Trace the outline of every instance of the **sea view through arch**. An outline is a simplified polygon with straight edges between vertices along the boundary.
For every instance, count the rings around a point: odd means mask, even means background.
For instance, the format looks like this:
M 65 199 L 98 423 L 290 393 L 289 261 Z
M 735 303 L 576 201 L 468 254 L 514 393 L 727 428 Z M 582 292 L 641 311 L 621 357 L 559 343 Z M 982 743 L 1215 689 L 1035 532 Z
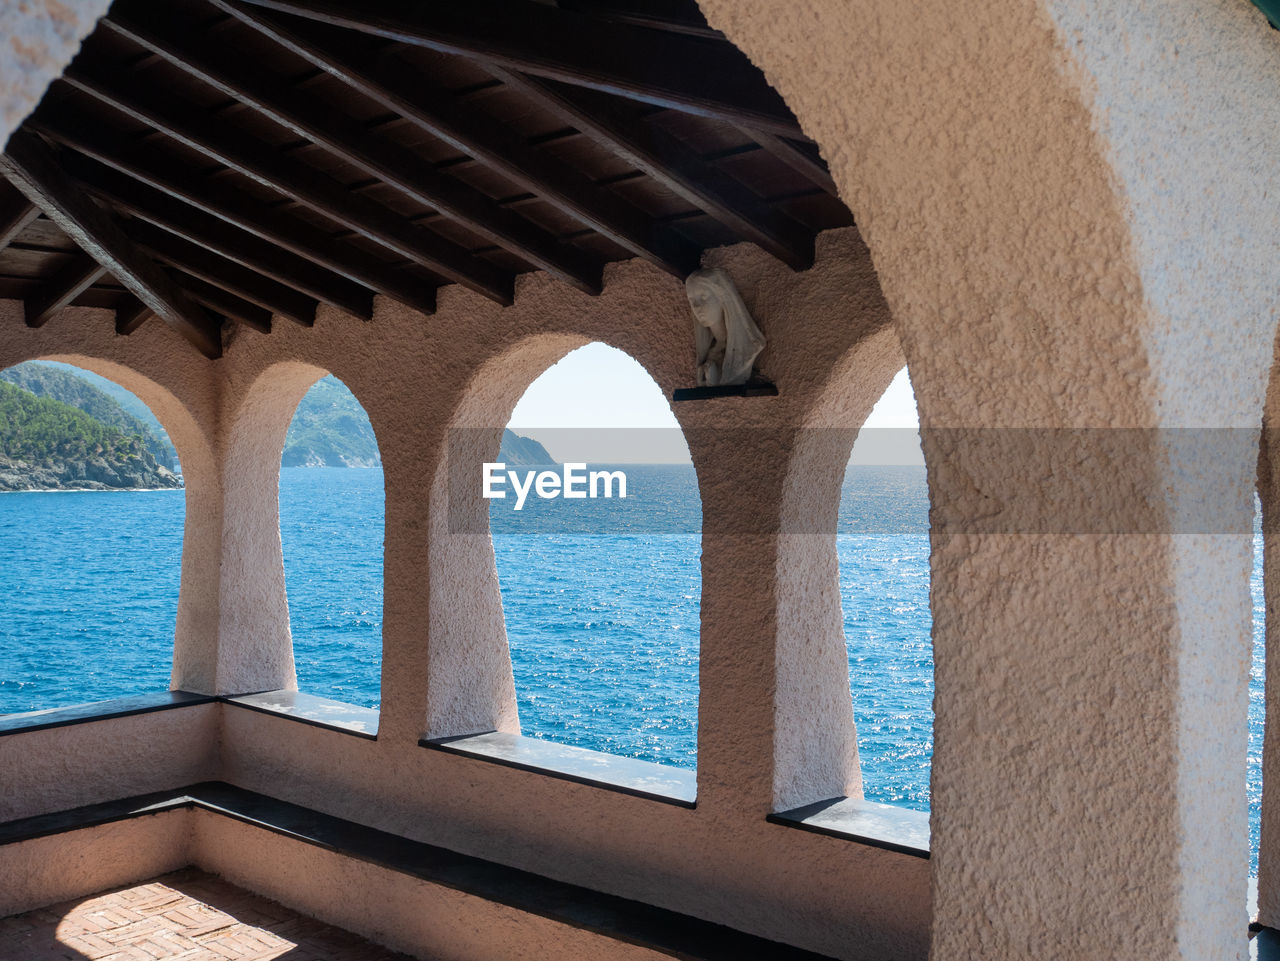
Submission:
M 693 767 L 696 760 L 699 537 L 687 524 L 688 516 L 669 530 L 632 529 L 533 535 L 494 532 L 523 731 L 527 735 L 683 767 Z M 7 607 L 0 631 L 0 714 L 30 711 L 164 689 L 168 686 L 180 562 L 184 493 L 173 491 L 19 492 L 0 495 L 0 588 Z M 838 544 L 845 627 L 866 797 L 927 810 L 931 740 L 932 661 L 929 637 L 927 503 L 923 467 L 853 466 L 846 476 Z M 378 706 L 381 616 L 382 477 L 379 469 L 296 468 L 281 470 L 280 515 L 294 645 L 302 691 L 368 707 Z M 1256 529 L 1253 592 L 1255 653 L 1250 688 L 1250 743 L 1247 778 L 1252 848 L 1256 852 L 1261 784 L 1260 760 L 1263 723 L 1261 536 Z M 653 509 L 696 511 L 696 486 L 689 466 L 626 466 L 641 510 L 650 490 Z

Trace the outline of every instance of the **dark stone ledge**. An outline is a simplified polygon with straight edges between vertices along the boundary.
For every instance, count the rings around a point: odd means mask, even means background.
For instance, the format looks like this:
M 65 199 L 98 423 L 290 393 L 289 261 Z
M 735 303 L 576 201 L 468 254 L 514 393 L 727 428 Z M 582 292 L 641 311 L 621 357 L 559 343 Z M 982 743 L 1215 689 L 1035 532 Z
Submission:
M 1258 961 L 1280 961 L 1280 932 L 1270 928 L 1255 926 L 1251 931 L 1251 935 L 1249 957 Z
M 688 808 L 694 808 L 696 797 L 696 772 L 512 734 L 489 732 L 448 738 L 426 739 L 419 742 L 422 746 L 570 781 Z
M 832 961 L 823 956 L 663 908 L 574 885 L 382 831 L 219 782 L 207 783 L 0 824 L 0 845 L 186 807 L 212 812 L 312 845 L 537 916 L 688 961 L 736 961 L 765 957 L 777 961 Z
M 930 857 L 929 813 L 876 802 L 839 797 L 768 815 L 769 822 L 845 839 L 925 859 Z
M 227 704 L 269 714 L 285 717 L 304 723 L 376 741 L 379 722 L 379 711 L 295 691 L 271 691 L 239 696 L 225 696 L 219 699 Z
M 34 712 L 0 716 L 0 736 L 33 732 L 42 730 L 210 703 L 224 703 L 251 710 L 283 717 L 331 730 L 372 740 L 376 739 L 379 717 L 378 711 L 298 692 L 276 691 L 234 696 L 201 695 L 183 691 L 165 691 Z
M 64 811 L 34 816 L 7 822 L 0 822 L 0 846 L 117 822 L 143 816 L 157 814 L 192 806 L 194 800 L 187 795 L 188 787 L 176 791 L 170 790 L 88 805 Z
M 0 715 L 0 736 L 39 731 L 71 725 L 111 719 L 219 701 L 217 697 L 180 691 L 164 691 L 66 707 L 56 708 L 20 714 Z
M 778 390 L 775 384 L 762 380 L 756 379 L 744 385 L 710 386 L 674 389 L 671 398 L 675 402 L 706 400 L 727 397 L 767 397 L 778 396 Z

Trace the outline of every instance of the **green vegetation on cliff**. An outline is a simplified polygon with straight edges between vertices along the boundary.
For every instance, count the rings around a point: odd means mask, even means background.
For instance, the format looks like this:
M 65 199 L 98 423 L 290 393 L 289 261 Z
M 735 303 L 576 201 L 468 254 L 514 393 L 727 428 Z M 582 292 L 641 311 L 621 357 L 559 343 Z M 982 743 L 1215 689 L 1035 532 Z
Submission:
M 114 427 L 127 436 L 140 436 L 147 450 L 159 464 L 172 469 L 177 468 L 177 458 L 173 447 L 158 422 L 143 403 L 119 386 L 86 371 L 59 363 L 32 361 L 16 365 L 0 372 L 0 379 L 25 389 L 38 396 L 52 399 L 79 409 L 103 424 Z M 133 410 L 126 409 L 126 401 Z
M 105 489 L 179 487 L 182 483 L 172 472 L 156 464 L 140 434 L 127 435 L 118 428 L 104 423 L 75 407 L 47 397 L 41 397 L 7 382 L 0 381 L 0 490 L 64 489 L 73 488 Z

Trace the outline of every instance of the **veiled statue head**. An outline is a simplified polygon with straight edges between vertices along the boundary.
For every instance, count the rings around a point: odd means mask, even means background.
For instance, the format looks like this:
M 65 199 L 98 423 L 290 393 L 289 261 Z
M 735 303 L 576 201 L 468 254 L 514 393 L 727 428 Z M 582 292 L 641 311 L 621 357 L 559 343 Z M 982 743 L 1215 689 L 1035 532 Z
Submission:
M 744 385 L 751 377 L 754 360 L 765 347 L 765 337 L 755 323 L 729 274 L 720 268 L 706 268 L 694 272 L 685 280 L 686 292 L 695 321 L 694 329 L 697 358 L 697 385 L 702 386 Z

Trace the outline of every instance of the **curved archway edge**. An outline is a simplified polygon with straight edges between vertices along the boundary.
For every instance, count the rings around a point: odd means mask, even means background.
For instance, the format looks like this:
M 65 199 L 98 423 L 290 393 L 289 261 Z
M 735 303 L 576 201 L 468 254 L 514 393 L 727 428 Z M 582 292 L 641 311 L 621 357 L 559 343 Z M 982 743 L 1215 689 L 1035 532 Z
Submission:
M 967 9 L 810 1 L 783 14 L 769 1 L 699 0 L 708 18 L 761 67 L 820 147 L 867 240 L 911 370 L 922 419 L 934 517 L 931 568 L 937 693 L 933 779 L 932 956 L 1109 956 L 1117 950 L 1185 958 L 1236 956 L 1248 869 L 1244 804 L 1207 786 L 1236 783 L 1246 749 L 1249 537 L 1174 537 L 1183 521 L 1179 453 L 1169 427 L 1257 428 L 1279 306 L 1264 248 L 1277 216 L 1275 201 L 1257 198 L 1256 184 L 1276 178 L 1275 126 L 1256 136 L 1280 74 L 1271 33 L 1249 5 L 1176 3 L 1158 10 L 1032 0 Z M 972 428 L 1150 427 L 1141 458 L 1085 461 L 1071 483 L 1102 492 L 1128 477 L 1167 512 L 1157 530 L 1037 536 L 1065 495 L 1036 458 L 976 456 L 985 439 Z M 1217 477 L 1224 498 L 1247 514 L 1257 449 L 1239 443 Z M 994 508 L 1021 512 L 999 533 L 976 531 L 967 520 L 991 515 L 1000 472 L 1041 495 Z M 1135 811 L 1132 797 L 1161 798 Z
M 551 331 L 613 343 L 644 362 L 665 390 L 680 385 L 692 355 L 682 289 L 641 263 L 610 267 L 603 296 L 591 300 L 539 276 L 521 279 L 515 308 L 501 309 L 461 290 L 443 290 L 438 314 L 426 319 L 380 301 L 370 326 L 322 310 L 315 328 L 237 340 L 221 362 L 197 365 L 169 331 L 115 339 L 105 313 L 75 309 L 36 332 L 0 303 L 0 362 L 66 354 L 114 361 L 144 374 L 182 400 L 210 453 L 209 499 L 183 553 L 196 550 L 187 637 L 197 678 L 216 688 L 217 667 L 254 640 L 219 633 L 223 578 L 239 564 L 249 585 L 263 558 L 231 549 L 224 492 L 228 437 L 242 390 L 273 363 L 294 362 L 334 371 L 365 401 L 388 462 L 385 645 L 397 686 L 375 749 L 343 755 L 350 790 L 332 797 L 332 770 L 308 754 L 305 738 L 259 738 L 250 720 L 229 734 L 238 782 L 268 790 L 285 767 L 297 801 L 393 827 L 431 820 L 430 838 L 626 895 L 666 898 L 674 907 L 837 955 L 854 943 L 870 957 L 983 955 L 1233 957 L 1240 932 L 1246 860 L 1243 804 L 1224 796 L 1245 746 L 1247 539 L 1214 535 L 995 534 L 965 530 L 999 471 L 1039 485 L 1043 511 L 1057 494 L 1032 463 L 983 464 L 954 434 L 929 435 L 928 428 L 1257 426 L 1279 309 L 1268 262 L 1275 201 L 1253 187 L 1276 180 L 1275 60 L 1259 15 L 1227 0 L 1132 8 L 1013 0 L 978 10 L 807 0 L 801 5 L 700 0 L 710 19 L 763 68 L 822 148 L 869 244 L 919 398 L 935 513 L 932 565 L 938 691 L 931 902 L 918 865 L 884 870 L 856 851 L 832 867 L 825 847 L 780 842 L 756 826 L 775 795 L 778 540 L 711 530 L 705 539 L 699 809 L 688 823 L 641 811 L 620 820 L 597 798 L 567 814 L 540 797 L 514 829 L 490 777 L 459 778 L 438 759 L 409 759 L 428 700 L 431 497 L 423 485 L 473 372 L 533 331 Z M 699 476 L 708 515 L 730 503 L 779 517 L 790 429 L 803 421 L 822 371 L 869 329 L 819 320 L 877 313 L 851 264 L 871 269 L 855 232 L 820 237 L 818 266 L 791 276 L 751 248 L 719 251 L 773 342 L 761 360 L 782 394 L 760 406 L 709 404 L 681 416 L 687 430 L 784 429 L 748 452 L 712 441 Z M 1088 465 L 1073 482 L 1086 487 L 1129 475 L 1173 494 L 1161 507 L 1176 522 L 1181 490 L 1176 452 L 1159 437 L 1132 460 Z M 72 39 L 34 68 L 5 66 L 5 79 L 37 94 L 71 54 Z M 1247 504 L 1255 465 L 1245 451 L 1223 466 L 1227 497 Z M 776 892 L 807 873 L 823 880 L 781 921 Z M 754 879 L 727 904 L 717 879 L 727 875 Z

